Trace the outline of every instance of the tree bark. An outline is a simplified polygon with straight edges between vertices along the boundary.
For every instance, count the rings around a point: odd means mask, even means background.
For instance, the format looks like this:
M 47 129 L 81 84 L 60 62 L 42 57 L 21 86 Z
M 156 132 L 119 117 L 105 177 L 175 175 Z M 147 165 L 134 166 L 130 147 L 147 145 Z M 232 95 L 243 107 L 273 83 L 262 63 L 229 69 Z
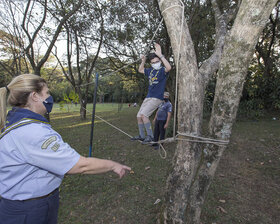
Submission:
M 261 31 L 264 27 L 271 12 L 277 0 L 261 0 L 257 1 L 249 0 L 243 0 L 233 26 L 227 38 L 222 56 L 218 75 L 213 109 L 209 126 L 209 133 L 212 138 L 226 140 L 230 138 L 232 126 L 235 119 L 248 67 L 253 54 L 254 48 Z M 181 141 L 178 142 L 172 166 L 174 166 L 167 180 L 167 191 L 165 199 L 165 203 L 158 221 L 161 223 L 181 223 L 200 224 L 200 219 L 201 209 L 206 197 L 208 189 L 213 178 L 223 152 L 225 148 L 224 146 L 206 145 Z M 202 112 L 204 93 L 204 81 L 197 68 L 193 46 L 186 24 L 184 23 L 184 31 L 180 51 L 179 66 L 178 131 L 199 136 L 201 135 Z M 179 7 L 174 7 L 163 13 L 163 16 L 167 27 L 176 61 L 178 52 L 181 15 L 181 11 Z M 180 5 L 179 1 L 169 0 L 159 1 L 161 11 L 173 5 Z
M 180 45 L 179 41 L 181 32 L 182 8 L 176 6 L 163 13 L 163 15 L 170 39 L 173 52 L 175 56 L 175 61 L 177 62 L 178 51 L 180 51 L 179 63 L 178 98 L 178 131 L 195 135 L 201 135 L 204 91 L 202 87 L 203 85 L 203 80 L 201 75 L 198 70 L 196 56 L 192 40 L 185 19 L 183 21 L 182 41 Z M 201 151 L 198 144 L 190 144 L 182 141 L 178 142 L 173 161 L 173 168 L 167 180 L 167 191 L 165 205 L 166 206 L 161 217 L 162 223 L 183 223 L 185 211 L 187 205 L 190 187 L 195 174 L 194 172 L 197 168 L 198 162 L 197 162 L 200 157 Z M 170 1 L 160 1 L 159 3 L 161 11 L 164 11 L 165 9 L 175 5 L 180 5 L 180 1 L 176 0 Z
M 86 111 L 87 101 L 85 99 L 81 98 L 79 99 L 81 99 L 80 102 L 80 117 L 82 120 L 86 119 Z

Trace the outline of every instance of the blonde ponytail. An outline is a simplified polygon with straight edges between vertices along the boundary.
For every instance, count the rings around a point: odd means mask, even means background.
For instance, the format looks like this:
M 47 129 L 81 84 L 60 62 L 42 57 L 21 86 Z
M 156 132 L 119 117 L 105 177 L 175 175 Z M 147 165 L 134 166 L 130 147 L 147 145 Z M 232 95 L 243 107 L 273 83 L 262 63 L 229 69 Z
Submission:
M 26 105 L 27 104 L 28 96 L 29 96 L 31 92 L 41 92 L 41 91 L 46 84 L 45 80 L 39 76 L 31 74 L 23 74 L 25 75 L 20 75 L 15 77 L 9 84 L 7 87 L 4 87 L 0 88 L 0 128 L 2 129 L 4 126 L 6 121 L 7 107 L 7 101 L 11 106 L 16 107 L 22 107 Z M 7 99 L 6 101 L 7 97 L 8 95 L 8 101 Z
M 4 126 L 6 121 L 7 107 L 7 99 L 6 101 L 8 89 L 6 87 L 2 87 L 1 89 L 0 87 L 0 132 Z

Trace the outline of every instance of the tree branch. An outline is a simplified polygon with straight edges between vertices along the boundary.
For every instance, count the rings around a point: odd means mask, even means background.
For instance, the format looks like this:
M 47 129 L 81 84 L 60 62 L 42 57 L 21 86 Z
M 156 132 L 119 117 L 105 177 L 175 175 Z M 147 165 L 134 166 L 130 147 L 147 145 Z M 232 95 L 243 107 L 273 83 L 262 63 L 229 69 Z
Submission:
M 40 61 L 37 66 L 40 69 L 47 60 L 56 41 L 61 30 L 63 26 L 66 22 L 81 6 L 83 2 L 83 0 L 79 0 L 79 1 L 75 7 L 65 16 L 63 18 L 60 22 L 58 26 L 51 42 L 47 50 L 47 51 L 44 56 Z
M 97 52 L 94 58 L 89 71 L 89 75 L 91 75 L 94 67 L 99 55 L 103 41 L 104 33 L 104 21 L 102 11 L 99 7 L 99 11 L 101 16 L 101 35 L 99 44 Z
M 211 0 L 212 7 L 214 12 L 215 18 L 216 28 L 215 26 L 216 34 L 215 45 L 213 53 L 209 58 L 202 62 L 201 67 L 200 65 L 199 71 L 204 78 L 204 86 L 205 88 L 207 84 L 213 73 L 218 70 L 222 54 L 226 36 L 228 31 L 227 24 L 228 26 L 227 22 L 232 15 L 227 12 L 226 12 L 222 14 L 220 10 L 218 5 L 217 0 Z

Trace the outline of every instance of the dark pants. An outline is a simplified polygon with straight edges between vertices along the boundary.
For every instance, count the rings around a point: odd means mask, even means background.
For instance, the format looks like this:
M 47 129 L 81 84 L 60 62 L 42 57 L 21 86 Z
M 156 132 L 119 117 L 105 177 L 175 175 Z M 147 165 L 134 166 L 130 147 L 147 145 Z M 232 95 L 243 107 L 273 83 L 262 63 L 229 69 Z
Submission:
M 57 189 L 53 194 L 47 197 L 42 199 L 38 199 L 23 201 L 16 200 L 0 199 L 0 224 L 57 224 L 57 220 L 59 203 L 59 192 Z
M 166 120 L 157 120 L 155 121 L 154 134 L 154 140 L 156 143 L 159 139 L 160 136 L 160 140 L 166 139 L 165 138 L 165 131 L 164 126 L 166 122 Z

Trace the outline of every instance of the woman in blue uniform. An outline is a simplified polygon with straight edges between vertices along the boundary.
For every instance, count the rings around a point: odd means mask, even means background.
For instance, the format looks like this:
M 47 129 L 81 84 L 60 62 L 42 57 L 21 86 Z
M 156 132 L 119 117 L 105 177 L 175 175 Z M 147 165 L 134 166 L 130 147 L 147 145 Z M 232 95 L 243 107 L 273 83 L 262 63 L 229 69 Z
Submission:
M 0 128 L 1 132 L 0 137 L 0 224 L 56 224 L 59 204 L 59 193 L 58 189 L 62 181 L 65 174 L 94 174 L 112 171 L 119 175 L 120 179 L 131 168 L 110 160 L 106 160 L 95 158 L 87 158 L 80 155 L 66 143 L 62 139 L 60 135 L 52 129 L 49 123 L 43 115 L 52 111 L 53 100 L 49 93 L 46 81 L 39 76 L 28 74 L 15 77 L 7 87 L 0 88 Z M 13 108 L 6 117 L 6 99 L 8 96 L 8 102 Z

